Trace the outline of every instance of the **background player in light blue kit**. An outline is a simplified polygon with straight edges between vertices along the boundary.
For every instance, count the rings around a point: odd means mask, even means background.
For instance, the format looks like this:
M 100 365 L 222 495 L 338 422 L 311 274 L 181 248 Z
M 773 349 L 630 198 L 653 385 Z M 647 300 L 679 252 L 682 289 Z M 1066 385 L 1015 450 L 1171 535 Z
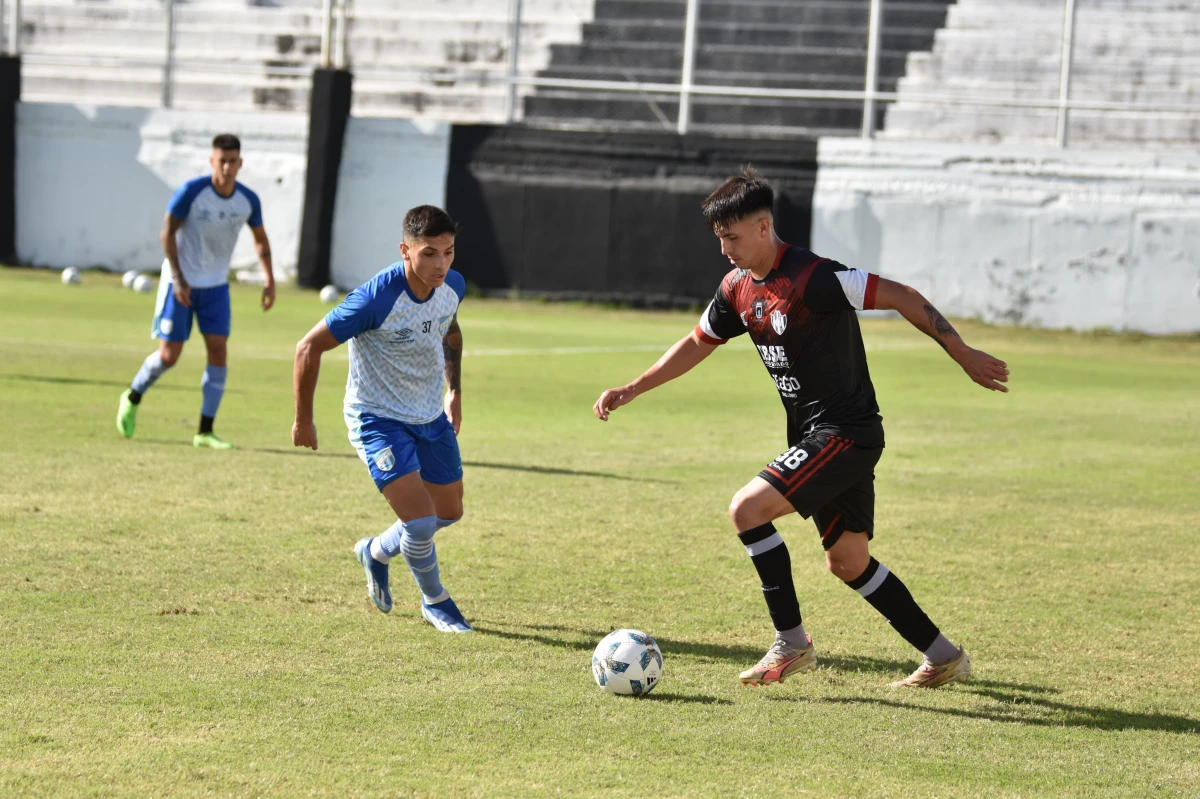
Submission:
M 353 551 L 366 572 L 369 597 L 383 613 L 391 611 L 392 601 L 388 583 L 388 562 L 402 554 L 421 592 L 422 616 L 442 632 L 471 632 L 471 628 L 441 583 L 433 538 L 436 531 L 457 522 L 463 514 L 462 464 L 456 437 L 461 424 L 461 371 L 462 337 L 456 313 L 465 293 L 465 279 L 451 268 L 457 226 L 443 210 L 427 205 L 411 209 L 403 219 L 402 261 L 393 264 L 352 292 L 298 343 L 294 371 L 295 420 L 292 431 L 293 444 L 317 450 L 317 434 L 313 419 L 313 400 L 322 354 L 349 340 L 349 370 L 343 407 L 350 440 L 399 520 L 379 536 L 360 539 Z
M 226 345 L 231 327 L 228 275 L 232 254 L 243 224 L 250 226 L 265 279 L 261 303 L 265 312 L 276 300 L 270 248 L 257 195 L 235 180 L 242 163 L 239 139 L 230 133 L 215 136 L 210 161 L 212 172 L 181 185 L 170 200 L 160 236 L 165 255 L 151 335 L 160 341 L 159 349 L 146 358 L 131 385 L 121 396 L 117 418 L 117 430 L 128 439 L 134 435 L 137 410 L 143 395 L 177 361 L 190 334 L 194 315 L 207 348 L 207 364 L 201 383 L 202 403 L 199 429 L 193 440 L 193 446 L 227 450 L 232 446 L 213 434 L 213 424 L 223 395 L 226 377 Z

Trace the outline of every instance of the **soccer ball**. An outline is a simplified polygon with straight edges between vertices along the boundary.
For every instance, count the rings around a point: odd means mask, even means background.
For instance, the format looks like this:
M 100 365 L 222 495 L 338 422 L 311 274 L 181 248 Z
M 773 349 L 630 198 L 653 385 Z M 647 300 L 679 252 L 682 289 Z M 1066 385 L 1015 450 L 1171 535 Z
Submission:
M 326 285 L 320 292 L 319 296 L 321 301 L 328 304 L 333 304 L 337 302 L 339 295 L 338 289 L 332 285 Z
M 659 681 L 663 667 L 663 659 L 661 651 L 654 639 L 638 630 L 620 629 L 609 634 L 599 643 L 592 657 L 592 670 L 595 681 L 607 693 L 626 696 L 640 696 L 649 693 Z
M 122 283 L 125 288 L 132 288 L 135 281 L 139 276 L 139 273 L 135 270 L 129 270 L 124 273 L 122 277 Z
M 80 273 L 78 269 L 74 267 L 68 267 L 62 270 L 61 279 L 64 284 L 72 285 L 80 283 Z
M 153 278 L 146 275 L 139 275 L 132 282 L 131 287 L 136 291 L 140 293 L 146 293 L 152 291 L 155 285 Z

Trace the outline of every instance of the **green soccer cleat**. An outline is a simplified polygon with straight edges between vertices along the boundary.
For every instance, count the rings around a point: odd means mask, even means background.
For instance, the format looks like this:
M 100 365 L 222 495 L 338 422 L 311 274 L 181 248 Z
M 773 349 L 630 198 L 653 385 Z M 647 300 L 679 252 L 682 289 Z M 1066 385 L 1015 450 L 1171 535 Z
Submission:
M 135 430 L 137 411 L 139 406 L 130 401 L 129 397 L 131 393 L 131 389 L 127 389 L 121 396 L 116 421 L 116 425 L 119 432 L 126 438 L 132 438 Z
M 193 446 L 196 448 L 210 448 L 220 450 L 228 450 L 233 448 L 232 444 L 221 439 L 211 432 L 196 434 L 193 439 Z

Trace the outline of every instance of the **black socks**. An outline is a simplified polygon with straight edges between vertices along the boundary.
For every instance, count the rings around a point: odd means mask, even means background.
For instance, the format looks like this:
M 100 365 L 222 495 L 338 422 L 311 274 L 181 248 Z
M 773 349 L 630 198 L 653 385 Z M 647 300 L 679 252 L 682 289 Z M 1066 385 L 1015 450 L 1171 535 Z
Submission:
M 939 630 L 917 604 L 904 584 L 882 564 L 872 557 L 866 569 L 858 578 L 845 583 L 868 601 L 893 627 L 909 644 L 925 653 L 939 637 Z
M 776 631 L 788 631 L 801 625 L 801 616 L 792 576 L 790 557 L 787 547 L 773 525 L 769 523 L 738 533 L 738 537 L 745 546 L 760 577 L 763 593 Z

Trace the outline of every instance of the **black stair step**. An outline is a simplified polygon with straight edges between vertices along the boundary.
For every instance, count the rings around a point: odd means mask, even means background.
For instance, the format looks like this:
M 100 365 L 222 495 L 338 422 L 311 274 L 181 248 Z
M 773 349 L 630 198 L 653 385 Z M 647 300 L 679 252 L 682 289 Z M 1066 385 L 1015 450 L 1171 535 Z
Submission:
M 697 40 L 700 46 L 715 44 L 750 46 L 822 46 L 866 50 L 868 36 L 866 27 L 862 25 L 844 27 L 830 26 L 796 26 L 774 25 L 734 26 L 713 23 L 699 26 Z M 684 38 L 684 24 L 681 20 L 670 23 L 656 23 L 621 21 L 609 21 L 586 24 L 583 30 L 584 45 L 649 42 L 681 46 Z M 933 41 L 933 30 L 911 30 L 883 31 L 881 50 L 905 51 L 930 49 Z
M 700 21 L 738 24 L 833 25 L 857 25 L 866 28 L 869 18 L 869 3 L 864 0 L 828 0 L 824 2 L 755 2 L 744 0 L 717 2 L 705 0 L 701 8 Z M 685 0 L 597 0 L 594 13 L 595 20 L 684 20 L 686 8 Z M 884 28 L 938 28 L 944 25 L 947 2 L 932 0 L 926 3 L 884 3 L 882 18 Z

